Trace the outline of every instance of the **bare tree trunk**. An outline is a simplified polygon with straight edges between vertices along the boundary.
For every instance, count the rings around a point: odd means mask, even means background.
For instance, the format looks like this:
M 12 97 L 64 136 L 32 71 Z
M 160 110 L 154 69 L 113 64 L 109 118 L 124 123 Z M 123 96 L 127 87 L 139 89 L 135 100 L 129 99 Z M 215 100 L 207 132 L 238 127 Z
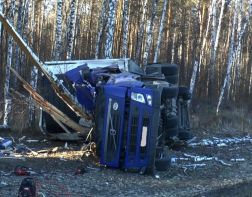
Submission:
M 172 41 L 171 57 L 171 63 L 174 63 L 175 59 L 175 49 L 176 45 L 175 47 L 176 39 L 176 32 L 177 28 L 175 27 L 174 29 Z
M 4 114 L 3 125 L 4 127 L 8 127 L 9 125 L 9 117 L 11 110 L 11 106 L 12 102 L 11 98 L 9 94 L 10 86 L 10 68 L 8 68 L 12 66 L 13 42 L 13 39 L 10 35 L 8 38 L 8 45 L 7 60 L 5 77 L 4 96 L 5 105 L 4 110 Z M 15 4 L 15 0 L 12 0 L 9 9 L 9 16 L 8 16 L 10 23 L 14 23 Z
M 240 92 L 241 78 L 241 63 L 243 54 L 242 53 L 242 41 L 248 27 L 249 26 L 250 18 L 252 15 L 252 0 L 250 0 L 249 5 L 249 12 L 247 16 L 243 16 L 243 2 L 244 1 L 240 0 L 239 14 L 239 18 L 238 20 L 239 22 L 238 29 L 240 29 L 240 31 L 238 31 L 238 35 L 237 42 L 238 42 L 236 50 L 234 55 L 234 59 L 236 62 L 235 69 L 236 67 L 235 73 L 236 71 L 236 79 L 235 77 L 236 85 L 236 92 L 238 93 Z
M 152 9 L 152 15 L 150 21 L 148 21 L 147 30 L 147 36 L 144 55 L 143 61 L 143 65 L 147 65 L 149 56 L 150 50 L 152 39 L 154 25 L 154 21 L 156 17 L 157 7 L 158 0 L 152 0 L 152 6 L 151 11 Z
M 208 67 L 208 71 L 207 88 L 207 95 L 210 102 L 212 102 L 213 95 L 212 97 L 213 91 L 213 83 L 215 76 L 215 67 L 213 65 L 212 59 L 214 51 L 214 47 L 216 38 L 216 34 L 217 28 L 216 29 L 217 21 L 217 7 L 217 2 L 216 1 L 218 0 L 212 0 L 212 21 L 211 38 L 211 42 L 210 55 L 210 65 Z
M 114 34 L 115 28 L 116 11 L 117 9 L 117 0 L 110 0 L 109 3 L 109 8 L 108 23 L 108 27 L 106 39 L 105 50 L 104 55 L 105 53 L 105 58 L 111 58 L 114 56 L 112 55 L 113 49 Z
M 145 23 L 145 17 L 147 9 L 147 6 L 148 0 L 143 0 L 143 11 L 141 20 L 140 25 L 140 29 L 138 35 L 137 45 L 136 50 L 136 57 L 135 55 L 137 62 L 139 62 L 141 57 L 140 58 L 141 54 L 142 46 L 144 31 Z
M 18 10 L 16 11 L 18 11 L 17 24 L 17 32 L 21 35 L 23 35 L 22 29 L 23 21 L 23 16 L 24 2 L 23 0 L 19 0 Z M 15 61 L 14 66 L 16 71 L 17 70 L 19 72 L 21 71 L 20 58 L 19 59 L 20 50 L 16 43 L 14 44 L 15 48 L 14 61 Z M 18 87 L 17 82 L 16 76 L 14 79 L 14 86 L 15 88 Z
M 222 26 L 223 12 L 224 14 L 225 2 L 227 1 L 223 0 L 222 1 L 221 9 L 220 13 L 218 25 L 217 31 L 215 39 L 214 46 L 213 55 L 211 59 L 212 61 L 213 66 L 214 66 L 216 59 L 216 55 L 219 43 L 219 39 Z
M 217 115 L 219 113 L 219 109 L 223 99 L 225 90 L 227 85 L 229 84 L 231 76 L 231 70 L 233 62 L 234 56 L 234 42 L 235 32 L 237 21 L 237 12 L 238 0 L 235 0 L 234 17 L 233 16 L 232 30 L 230 42 L 228 57 L 227 68 L 226 76 L 225 77 L 223 87 L 222 87 L 216 111 Z
M 199 75 L 200 75 L 202 60 L 204 55 L 204 51 L 207 39 L 207 36 L 209 32 L 209 29 L 212 12 L 212 5 L 211 7 L 210 5 L 208 18 L 206 31 L 205 33 L 205 37 L 204 35 L 203 39 L 200 52 L 199 61 L 200 62 L 195 61 L 192 74 L 190 84 L 190 91 L 193 96 L 193 94 L 195 85 L 197 74 L 198 70 L 199 71 Z M 204 21 L 203 17 L 201 23 L 203 23 L 203 19 Z M 203 26 L 203 24 L 199 24 L 201 25 L 202 28 Z
M 214 75 L 214 73 L 212 73 L 211 72 L 213 72 L 213 64 L 212 66 L 214 59 L 213 61 L 214 53 L 215 43 L 216 39 L 217 29 L 216 27 L 217 23 L 217 3 L 216 1 L 218 0 L 212 0 L 212 21 L 211 38 L 211 51 L 210 64 L 210 75 Z
M 193 92 L 196 80 L 197 70 L 198 70 L 199 62 L 196 60 L 195 60 L 193 68 L 192 75 L 190 83 L 190 89 L 191 95 Z
M 222 20 L 225 6 L 225 0 L 222 0 L 221 9 L 219 18 L 218 27 L 216 28 L 217 21 L 216 20 L 217 16 L 217 12 L 216 10 L 217 4 L 216 0 L 213 0 L 213 4 L 212 23 L 212 27 L 211 46 L 211 55 L 210 60 L 209 79 L 209 98 L 211 98 L 214 96 L 212 95 L 215 91 L 214 92 L 215 82 L 215 71 L 216 55 L 218 47 L 220 34 L 222 24 Z
M 101 42 L 101 39 L 104 27 L 106 24 L 106 16 L 107 0 L 103 0 L 102 3 L 102 8 L 101 13 L 99 17 L 98 26 L 98 32 L 96 41 L 95 54 L 95 59 L 98 59 L 99 58 L 99 54 Z
M 3 13 L 3 0 L 0 0 L 0 13 Z M 2 25 L 0 22 L 0 41 L 2 38 Z
M 163 35 L 164 24 L 166 16 L 167 8 L 168 0 L 164 0 L 163 7 L 162 16 L 161 18 L 159 32 L 158 39 L 155 51 L 154 59 L 153 62 L 156 63 L 158 59 L 159 52 L 160 50 L 161 42 Z
M 205 52 L 205 48 L 207 40 L 207 38 L 209 31 L 210 23 L 212 15 L 212 3 L 209 9 L 209 13 L 208 17 L 207 26 L 204 38 L 203 39 L 200 52 L 199 63 L 199 67 L 198 65 L 199 69 L 199 74 L 201 70 L 201 66 L 203 59 L 203 57 Z
M 63 2 L 62 0 L 58 0 L 57 3 L 57 9 L 56 24 L 55 35 L 55 39 L 54 56 L 55 60 L 60 60 L 62 47 L 62 19 L 63 11 L 62 6 L 63 8 Z
M 68 32 L 67 39 L 67 57 L 65 58 L 70 59 L 72 58 L 73 46 L 74 37 L 76 21 L 76 3 L 77 5 L 76 1 L 78 0 L 71 0 L 70 9 L 70 14 L 69 18 L 68 29 L 67 34 Z
M 128 0 L 124 0 L 123 11 L 123 38 L 122 55 L 125 59 L 126 58 L 128 53 L 128 43 L 129 27 L 129 2 Z

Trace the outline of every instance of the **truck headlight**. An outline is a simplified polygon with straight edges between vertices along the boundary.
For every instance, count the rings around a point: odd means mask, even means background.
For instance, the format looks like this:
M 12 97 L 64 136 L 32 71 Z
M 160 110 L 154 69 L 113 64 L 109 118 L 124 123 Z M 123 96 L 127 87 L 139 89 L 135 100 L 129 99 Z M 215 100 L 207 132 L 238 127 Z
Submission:
M 139 93 L 136 93 L 132 92 L 131 95 L 131 99 L 138 102 L 145 103 L 146 103 L 144 97 L 144 95 Z

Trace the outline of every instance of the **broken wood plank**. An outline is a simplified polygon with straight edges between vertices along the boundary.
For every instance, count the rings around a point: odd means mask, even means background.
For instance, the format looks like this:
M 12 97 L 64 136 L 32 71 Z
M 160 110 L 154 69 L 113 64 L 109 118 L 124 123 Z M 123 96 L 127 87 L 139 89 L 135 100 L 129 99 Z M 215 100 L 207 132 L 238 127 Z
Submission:
M 86 129 L 78 124 L 70 118 L 57 108 L 53 105 L 47 101 L 34 90 L 33 89 L 14 69 L 10 67 L 11 72 L 23 83 L 23 87 L 28 91 L 33 99 L 37 105 L 41 107 L 43 110 L 52 115 L 61 122 L 68 126 L 74 130 L 83 134 L 88 133 L 89 130 Z
M 47 77 L 56 93 L 62 101 L 66 103 L 69 108 L 73 111 L 79 116 L 88 120 L 94 119 L 93 118 L 90 114 L 86 113 L 82 106 L 78 103 L 77 99 L 71 95 L 71 94 L 63 84 L 57 78 L 57 77 L 50 73 L 39 59 L 32 50 L 15 30 L 11 23 L 4 17 L 3 13 L 0 12 L 0 20 L 7 31 L 13 38 L 20 48 L 31 60 L 34 65 Z

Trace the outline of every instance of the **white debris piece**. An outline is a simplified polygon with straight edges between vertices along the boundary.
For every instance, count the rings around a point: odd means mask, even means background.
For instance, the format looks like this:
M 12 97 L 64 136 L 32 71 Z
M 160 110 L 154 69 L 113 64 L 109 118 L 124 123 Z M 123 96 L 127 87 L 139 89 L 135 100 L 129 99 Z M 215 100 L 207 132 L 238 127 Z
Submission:
M 236 162 L 244 162 L 245 160 L 245 158 L 233 158 L 229 161 Z
M 222 138 L 213 137 L 213 139 L 204 139 L 198 142 L 190 143 L 188 143 L 189 148 L 190 147 L 203 146 L 212 146 L 223 147 L 228 146 L 234 144 L 251 143 L 252 143 L 252 138 L 248 135 L 246 136 L 241 138 L 235 137 L 231 138 L 227 138 L 221 139 Z
M 222 160 L 221 160 L 216 157 L 215 160 L 221 163 L 222 165 L 227 166 L 232 166 L 232 165 L 227 163 Z
M 36 143 L 40 141 L 38 140 L 26 140 L 26 142 L 31 143 Z
M 217 157 L 199 156 L 192 155 L 190 154 L 186 154 L 186 153 L 184 154 L 185 158 L 181 157 L 172 157 L 171 160 L 172 165 L 184 168 L 191 167 L 193 167 L 195 169 L 197 167 L 203 167 L 207 165 L 204 163 L 196 163 L 197 162 L 215 161 L 219 162 L 220 163 L 225 166 L 231 166 L 231 164 L 225 162 Z M 184 164 L 179 163 L 180 161 L 195 162 L 195 163 Z M 235 161 L 242 161 L 242 159 L 238 160 Z
M 6 183 L 7 182 L 2 181 L 1 180 L 0 185 L 5 186 L 9 185 Z
M 202 164 L 187 164 L 182 166 L 185 167 L 191 167 L 195 169 L 197 168 L 195 167 L 204 167 L 207 165 L 204 163 L 200 163 Z

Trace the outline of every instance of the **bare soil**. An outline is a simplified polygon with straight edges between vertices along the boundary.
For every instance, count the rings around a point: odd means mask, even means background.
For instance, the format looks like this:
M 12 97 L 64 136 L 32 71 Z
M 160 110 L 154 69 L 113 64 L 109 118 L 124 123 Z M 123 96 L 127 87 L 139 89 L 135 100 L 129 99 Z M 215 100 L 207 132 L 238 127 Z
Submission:
M 162 172 L 156 172 L 161 178 L 156 178 L 150 175 L 142 175 L 135 173 L 125 172 L 121 170 L 104 168 L 99 166 L 96 158 L 91 155 L 86 150 L 81 150 L 83 143 L 68 143 L 68 149 L 64 148 L 66 142 L 45 141 L 45 136 L 38 132 L 28 132 L 0 131 L 0 136 L 5 137 L 12 137 L 18 145 L 18 139 L 24 136 L 28 136 L 23 141 L 29 148 L 37 152 L 43 150 L 42 153 L 37 154 L 31 153 L 24 155 L 24 160 L 20 159 L 10 159 L 0 158 L 0 197 L 9 197 L 16 196 L 21 182 L 24 176 L 17 176 L 12 172 L 16 165 L 20 165 L 28 167 L 37 174 L 31 175 L 37 181 L 37 189 L 48 197 L 65 196 L 73 197 L 100 196 L 252 196 L 252 143 L 247 143 L 235 144 L 224 147 L 216 147 L 204 146 L 190 147 L 182 145 L 173 147 L 173 150 L 168 150 L 169 156 L 180 157 L 184 157 L 184 153 L 194 155 L 212 157 L 217 157 L 231 166 L 225 165 L 215 160 L 209 161 L 196 162 L 207 166 L 184 169 L 183 165 L 191 163 L 187 161 L 184 161 L 171 166 L 168 171 Z M 221 138 L 232 137 L 243 137 L 249 134 L 250 124 L 244 125 L 238 129 L 233 127 L 237 122 L 230 123 L 225 122 L 224 117 L 219 117 L 217 121 L 208 122 L 213 119 L 206 115 L 206 120 L 200 119 L 200 124 L 194 114 L 193 119 L 193 124 L 198 126 L 193 131 L 197 141 L 208 138 L 217 137 Z M 79 167 L 87 169 L 84 174 L 76 175 L 74 174 Z M 37 139 L 41 141 L 34 143 L 29 143 L 25 141 L 28 139 Z M 246 161 L 230 161 L 235 158 L 244 158 Z

